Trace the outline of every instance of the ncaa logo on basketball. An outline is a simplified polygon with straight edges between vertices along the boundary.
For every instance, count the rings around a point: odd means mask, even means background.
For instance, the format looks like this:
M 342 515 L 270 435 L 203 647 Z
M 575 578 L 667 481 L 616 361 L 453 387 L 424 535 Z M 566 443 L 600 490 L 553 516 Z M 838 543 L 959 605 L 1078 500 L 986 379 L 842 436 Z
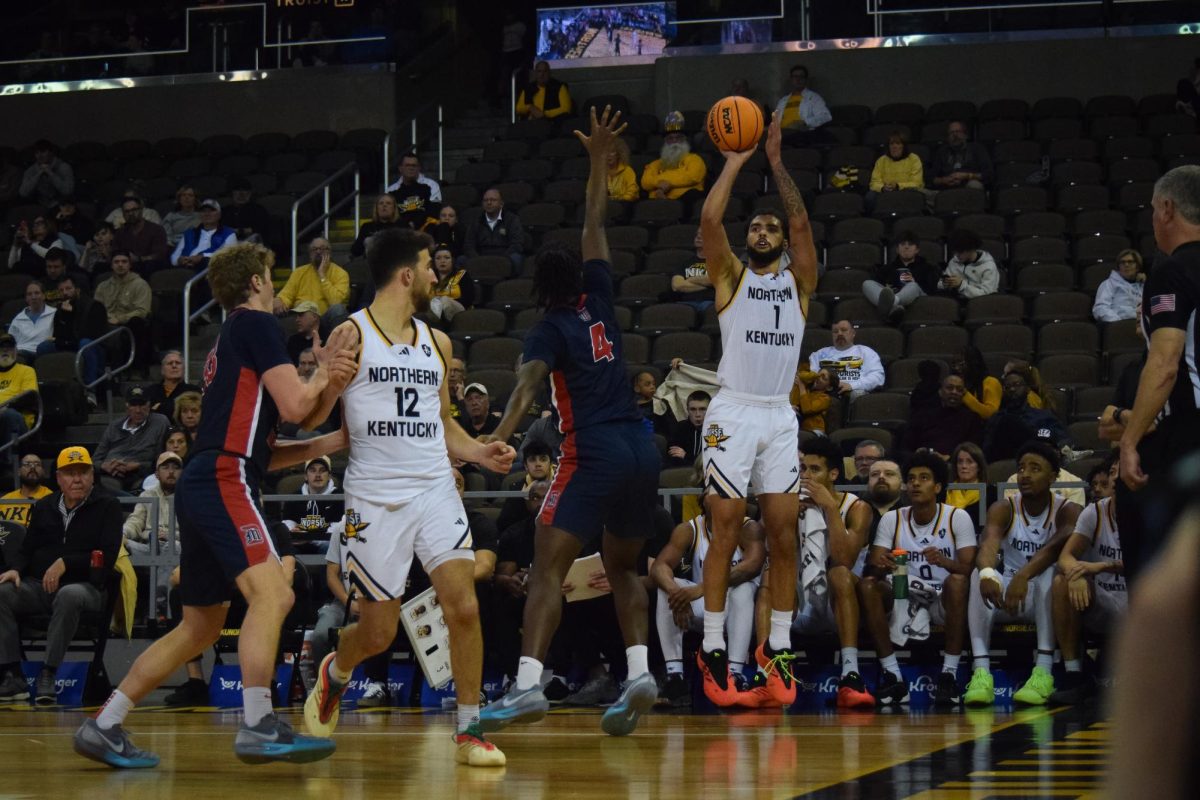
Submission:
M 732 119 L 732 108 L 727 106 L 721 109 L 721 124 L 726 134 L 731 135 L 734 133 L 734 127 Z
M 255 524 L 241 526 L 239 529 L 244 542 L 247 547 L 251 546 L 260 545 L 264 542 L 264 535 Z

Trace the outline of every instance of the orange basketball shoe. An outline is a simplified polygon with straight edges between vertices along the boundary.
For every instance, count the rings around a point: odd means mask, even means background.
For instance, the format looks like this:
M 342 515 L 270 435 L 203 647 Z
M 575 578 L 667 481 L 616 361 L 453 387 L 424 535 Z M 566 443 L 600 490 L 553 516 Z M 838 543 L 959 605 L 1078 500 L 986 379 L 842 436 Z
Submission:
M 795 701 L 796 691 L 795 681 L 791 671 L 791 665 L 797 656 L 791 649 L 772 650 L 767 640 L 755 650 L 755 656 L 758 664 L 766 674 L 766 688 L 773 700 L 781 706 L 789 706 Z
M 703 678 L 703 689 L 707 698 L 717 706 L 725 707 L 733 705 L 737 702 L 739 693 L 730 673 L 727 653 L 723 650 L 715 650 L 708 653 L 702 649 L 697 653 L 697 663 Z

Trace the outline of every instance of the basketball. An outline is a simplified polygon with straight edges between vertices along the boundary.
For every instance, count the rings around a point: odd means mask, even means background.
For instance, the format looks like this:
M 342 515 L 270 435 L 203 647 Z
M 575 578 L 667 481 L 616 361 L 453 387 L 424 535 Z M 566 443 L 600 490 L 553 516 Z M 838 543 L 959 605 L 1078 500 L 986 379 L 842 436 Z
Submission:
M 710 137 L 719 150 L 726 151 L 740 152 L 753 148 L 761 137 L 764 126 L 763 114 L 758 104 L 748 98 L 737 96 L 731 96 L 720 100 L 711 107 L 707 119 L 707 129 Z

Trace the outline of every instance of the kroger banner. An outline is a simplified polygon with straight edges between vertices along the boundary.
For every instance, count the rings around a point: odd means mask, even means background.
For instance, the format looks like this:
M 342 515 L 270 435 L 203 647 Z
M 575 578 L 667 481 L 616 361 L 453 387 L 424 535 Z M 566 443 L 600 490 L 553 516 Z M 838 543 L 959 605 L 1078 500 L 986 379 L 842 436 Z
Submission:
M 66 661 L 58 667 L 56 678 L 57 704 L 65 706 L 79 706 L 83 704 L 83 695 L 90 661 Z M 36 679 L 44 665 L 41 661 L 25 661 L 21 666 L 23 675 L 29 687 L 30 695 L 33 698 L 36 688 Z

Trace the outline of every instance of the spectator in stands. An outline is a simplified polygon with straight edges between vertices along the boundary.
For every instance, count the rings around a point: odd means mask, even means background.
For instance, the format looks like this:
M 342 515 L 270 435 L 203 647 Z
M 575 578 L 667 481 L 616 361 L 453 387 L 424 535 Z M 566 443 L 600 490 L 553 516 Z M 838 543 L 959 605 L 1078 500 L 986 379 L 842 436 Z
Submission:
M 440 186 L 436 180 L 423 174 L 422 167 L 419 157 L 415 151 L 410 151 L 401 157 L 400 161 L 397 165 L 398 179 L 385 188 L 388 193 L 396 193 L 403 184 L 415 181 L 429 187 L 429 202 L 435 207 L 442 203 L 442 195 Z
M 200 225 L 200 216 L 196 206 L 197 198 L 195 189 L 191 186 L 185 184 L 176 191 L 174 208 L 162 219 L 162 226 L 166 234 L 168 246 L 174 249 L 187 230 Z
M 985 484 L 987 488 L 982 497 L 978 489 L 947 488 L 946 504 L 965 510 L 975 524 L 979 526 L 979 511 L 981 506 L 988 509 L 995 500 L 995 489 L 988 481 L 988 464 L 981 447 L 973 442 L 963 442 L 956 447 L 950 457 L 950 465 L 953 470 L 953 483 L 962 484 Z
M 457 259 L 463 254 L 465 243 L 465 226 L 459 224 L 459 216 L 457 210 L 451 205 L 447 204 L 442 206 L 439 212 L 437 223 L 427 229 L 435 244 L 449 246 Z
M 523 119 L 551 119 L 572 113 L 573 103 L 567 85 L 551 76 L 550 67 L 546 61 L 537 61 L 533 71 L 533 81 L 523 88 L 517 97 L 516 106 L 517 116 Z
M 826 140 L 818 129 L 832 120 L 832 116 L 823 98 L 816 92 L 808 88 L 809 73 L 805 65 L 794 65 L 790 71 L 791 91 L 779 100 L 775 109 L 775 113 L 784 132 L 784 143 L 791 145 L 811 144 Z
M 15 340 L 18 353 L 23 360 L 32 363 L 39 346 L 53 337 L 53 325 L 56 309 L 46 304 L 44 287 L 40 281 L 35 280 L 28 283 L 25 290 L 26 307 L 19 311 L 8 326 L 8 332 Z
M 149 318 L 152 307 L 152 291 L 146 280 L 132 271 L 132 260 L 128 251 L 114 250 L 111 260 L 112 274 L 95 289 L 95 299 L 103 304 L 107 312 L 109 324 L 113 326 L 127 326 L 131 331 L 135 341 L 135 364 L 143 365 L 149 362 L 151 352 L 150 341 Z
M 922 409 L 914 414 L 908 424 L 905 440 L 906 449 L 911 453 L 926 448 L 947 462 L 951 454 L 961 442 L 980 442 L 983 426 L 979 417 L 963 406 L 965 387 L 962 377 L 952 373 L 942 379 L 939 395 L 940 406 Z
M 297 315 L 296 320 L 296 332 L 289 337 L 286 344 L 288 354 L 294 363 L 298 363 L 299 357 L 301 351 L 312 346 L 314 336 L 318 336 L 321 322 L 319 307 L 315 302 L 308 300 L 302 300 L 292 305 L 291 312 Z
M 97 224 L 95 233 L 85 246 L 79 261 L 79 267 L 94 279 L 100 275 L 109 271 L 115 233 L 114 227 L 105 220 Z
M 57 352 L 77 352 L 106 333 L 108 329 L 107 312 L 103 304 L 80 293 L 76 278 L 66 274 L 58 281 L 58 305 L 54 315 L 51 339 L 43 342 L 37 348 L 38 354 Z M 83 378 L 90 403 L 95 403 L 95 397 L 90 386 L 102 376 L 105 365 L 105 355 L 102 345 L 85 350 L 83 358 Z
M 37 375 L 32 367 L 17 361 L 17 340 L 9 333 L 0 333 L 0 445 L 5 444 L 24 433 L 34 424 L 35 416 L 30 409 L 35 408 L 36 404 L 31 404 L 28 397 L 15 403 L 22 411 L 12 405 L 15 398 L 27 391 L 38 391 Z
M 669 414 L 655 414 L 653 401 L 657 387 L 657 376 L 652 371 L 644 370 L 635 374 L 632 379 L 632 385 L 636 403 L 638 409 L 654 433 L 666 437 L 674 421 Z
M 172 420 L 175 425 L 182 429 L 195 441 L 201 417 L 201 408 L 202 394 L 197 391 L 189 391 L 178 394 L 175 399 Z
M 1117 266 L 1097 289 L 1093 309 L 1093 315 L 1097 322 L 1112 322 L 1135 318 L 1142 299 L 1142 291 L 1146 277 L 1141 254 L 1133 249 L 1125 249 L 1118 254 Z
M 80 254 L 80 243 L 85 243 L 91 238 L 95 231 L 95 223 L 79 211 L 74 197 L 67 196 L 60 199 L 56 206 L 52 209 L 60 237 L 70 237 L 76 245 L 71 248 L 77 259 Z
M 612 149 L 606 154 L 608 197 L 610 201 L 629 202 L 636 201 L 640 195 L 636 176 L 630 164 L 630 151 L 628 143 L 623 139 L 618 138 L 614 142 Z
M 299 302 L 308 301 L 316 305 L 318 313 L 327 327 L 331 330 L 347 318 L 350 295 L 350 279 L 347 271 L 331 259 L 332 248 L 328 240 L 317 236 L 309 244 L 309 262 L 291 272 L 285 285 L 275 296 L 273 309 L 276 316 L 283 316 Z
M 118 501 L 103 491 L 94 491 L 93 461 L 84 447 L 67 447 L 58 454 L 56 476 L 60 490 L 38 501 L 32 508 L 27 533 L 7 572 L 0 574 L 0 668 L 9 674 L 0 683 L 0 699 L 23 699 L 28 696 L 27 685 L 19 676 L 20 648 L 18 618 L 28 614 L 50 616 L 44 665 L 37 679 L 35 701 L 40 705 L 56 702 L 55 674 L 78 627 L 81 614 L 102 611 L 109 576 L 120 550 L 122 513 Z M 92 567 L 94 550 L 101 552 L 102 566 Z
M 174 453 L 182 461 L 186 459 L 192 443 L 191 436 L 181 427 L 172 426 L 166 431 L 160 451 Z M 154 488 L 158 485 L 158 478 L 155 473 L 151 473 L 142 481 L 142 491 Z
M 222 224 L 220 203 L 213 199 L 206 199 L 201 202 L 199 207 L 200 225 L 186 231 L 171 254 L 171 265 L 200 271 L 207 268 L 209 258 L 216 252 L 238 243 L 236 232 L 231 228 Z
M 907 505 L 907 498 L 904 493 L 901 468 L 897 462 L 881 458 L 871 465 L 866 485 L 866 492 L 861 495 L 862 499 L 866 500 L 873 512 L 872 534 L 882 515 L 893 509 Z
M 41 458 L 35 453 L 30 452 L 21 456 L 18 468 L 18 488 L 0 496 L 0 500 L 23 500 L 28 502 L 20 503 L 0 504 L 0 519 L 27 526 L 29 522 L 29 512 L 35 502 L 53 492 L 44 485 L 45 473 Z M 3 392 L 3 378 L 0 376 L 0 392 Z M 0 564 L 4 560 L 0 554 Z
M 435 245 L 433 252 L 433 264 L 437 277 L 437 282 L 433 288 L 433 297 L 430 302 L 430 312 L 440 319 L 448 322 L 461 311 L 473 307 L 475 303 L 475 284 L 466 269 L 456 267 L 453 251 L 446 245 Z
M 464 388 L 464 403 L 466 414 L 466 420 L 459 420 L 463 427 L 471 436 L 476 437 L 492 433 L 500 422 L 500 414 L 491 412 L 490 407 L 490 397 L 487 389 L 482 383 L 471 383 Z
M 704 254 L 702 234 L 698 226 L 693 243 L 696 259 L 671 278 L 671 290 L 679 295 L 679 300 L 700 312 L 704 312 L 715 303 L 715 292 L 710 279 Z
M 888 137 L 886 152 L 877 159 L 872 171 L 869 184 L 869 190 L 865 196 L 866 208 L 868 212 L 874 209 L 879 193 L 911 189 L 924 190 L 924 178 L 923 165 L 919 156 L 908 149 L 908 145 L 902 130 L 893 130 Z
M 946 143 L 937 148 L 927 169 L 925 184 L 933 189 L 967 188 L 984 189 L 991 186 L 994 176 L 993 165 L 986 149 L 981 143 L 968 141 L 967 125 L 961 121 L 948 122 Z
M 527 444 L 522 450 L 521 456 L 524 475 L 520 486 L 508 486 L 508 490 L 518 490 L 527 492 L 534 482 L 549 481 L 553 478 L 555 467 L 552 449 L 545 442 L 535 441 Z M 496 524 L 500 530 L 505 530 L 511 525 L 521 520 L 526 513 L 524 498 L 510 497 L 505 500 Z
M 825 433 L 827 429 L 827 413 L 832 406 L 833 396 L 839 384 L 837 373 L 828 367 L 815 371 L 804 369 L 798 370 L 788 399 L 800 418 L 800 430 Z
M 166 263 L 168 250 L 166 230 L 160 225 L 146 220 L 144 216 L 144 201 L 137 196 L 125 198 L 122 202 L 122 210 L 124 222 L 115 234 L 113 246 L 118 250 L 128 251 L 131 255 L 133 263 L 140 273 L 147 274 Z
M 72 257 L 64 250 L 57 247 L 47 252 L 43 284 L 45 288 L 46 302 L 58 308 L 60 297 L 58 287 L 59 281 L 68 276 L 74 279 L 77 286 L 84 291 L 91 291 L 91 282 L 87 275 L 81 271 L 68 267 Z
M 986 422 L 1000 409 L 1003 393 L 1000 381 L 988 374 L 987 366 L 981 350 L 969 344 L 951 363 L 951 372 L 960 376 L 963 380 L 965 391 L 963 398 L 963 405 Z
M 516 270 L 522 266 L 526 243 L 524 231 L 519 217 L 513 212 L 504 212 L 504 203 L 500 191 L 494 186 L 483 193 L 481 214 L 469 225 L 464 241 L 464 255 L 469 258 L 483 255 L 508 257 Z
M 229 187 L 232 201 L 222 212 L 222 223 L 235 231 L 238 241 L 248 241 L 270 245 L 273 239 L 272 232 L 273 224 L 269 213 L 266 208 L 254 200 L 252 186 L 245 177 L 232 180 Z
M 883 317 L 894 323 L 900 322 L 903 318 L 906 308 L 922 296 L 936 291 L 937 273 L 936 267 L 928 262 L 920 253 L 918 237 L 910 229 L 898 233 L 895 242 L 896 254 L 890 263 L 876 267 L 874 280 L 864 281 L 862 288 L 864 297 L 875 306 Z
M 378 195 L 373 211 L 372 218 L 361 226 L 357 237 L 351 248 L 351 256 L 355 258 L 365 256 L 367 243 L 370 237 L 383 230 L 398 227 L 402 225 L 395 198 L 389 194 Z
M 8 258 L 8 265 L 10 272 L 23 273 L 37 277 L 44 275 L 46 253 L 55 248 L 65 249 L 65 245 L 57 233 L 54 220 L 46 215 L 39 214 L 30 225 L 22 219 L 16 227 Z
M 702 197 L 707 170 L 707 165 L 701 157 L 691 152 L 689 140 L 683 129 L 685 120 L 682 112 L 674 111 L 666 115 L 664 127 L 665 133 L 659 157 L 645 166 L 641 179 L 641 186 L 652 199 L 680 199 L 688 209 L 694 201 Z
M 688 395 L 686 403 L 686 418 L 675 423 L 668 438 L 667 456 L 669 464 L 674 467 L 691 466 L 703 449 L 703 424 L 712 397 L 708 392 L 697 390 Z
M 408 152 L 401 156 L 399 166 L 400 180 L 390 186 L 387 191 L 395 198 L 401 222 L 406 226 L 418 230 L 423 229 L 428 223 L 435 207 L 432 195 L 432 187 L 425 181 L 421 180 L 421 171 L 420 162 L 415 152 Z
M 844 482 L 850 484 L 867 485 L 872 466 L 878 461 L 886 457 L 886 449 L 883 444 L 875 440 L 864 439 L 855 446 L 853 457 L 855 472 Z
M 1002 373 L 1002 378 L 1013 372 L 1019 372 L 1026 376 L 1029 383 L 1029 393 L 1027 399 L 1028 404 L 1034 408 L 1045 409 L 1052 411 L 1057 411 L 1053 391 L 1046 387 L 1036 366 L 1027 361 L 1019 359 L 1014 359 L 1005 363 Z
M 121 201 L 107 216 L 104 221 L 108 222 L 116 230 L 124 225 L 125 219 L 123 211 L 124 201 L 132 199 L 142 202 L 139 187 L 131 184 L 122 194 Z M 156 210 L 151 207 L 143 207 L 142 217 L 149 222 L 162 226 L 162 219 Z
M 145 391 L 141 386 L 131 385 L 125 393 L 127 412 L 125 416 L 111 421 L 94 450 L 101 484 L 112 491 L 123 492 L 135 489 L 152 469 L 159 452 L 159 447 L 170 424 L 165 416 L 151 413 Z
M 343 500 L 316 499 L 325 496 L 339 493 L 335 478 L 332 473 L 332 461 L 327 455 L 307 461 L 305 465 L 305 479 L 299 493 L 307 499 L 287 502 L 283 507 L 281 514 L 283 521 L 294 537 L 311 540 L 315 539 L 326 540 L 314 550 L 324 552 L 328 546 L 328 540 L 342 535 L 344 528 L 345 504 Z
M 184 362 L 181 350 L 171 349 L 163 354 L 160 364 L 161 381 L 144 388 L 152 413 L 158 413 L 170 419 L 174 419 L 174 402 L 184 393 L 201 391 L 200 387 L 184 381 Z
M 982 249 L 982 242 L 978 234 L 971 230 L 959 228 L 951 232 L 947 241 L 948 248 L 953 255 L 937 284 L 937 289 L 963 300 L 993 294 L 999 291 L 1000 272 L 991 255 Z
M 154 475 L 156 479 L 154 486 L 143 490 L 139 496 L 143 498 L 154 498 L 158 503 L 158 514 L 156 538 L 161 549 L 169 543 L 172 529 L 174 492 L 182 467 L 182 458 L 174 452 L 164 450 L 156 458 Z M 153 515 L 150 503 L 137 503 L 122 527 L 127 549 L 131 552 L 149 553 L 156 551 L 151 542 L 151 526 Z M 165 580 L 160 582 L 161 600 L 165 605 L 167 584 Z M 163 570 L 164 577 L 170 576 Z
M 1013 371 L 1003 377 L 1003 396 L 1000 409 L 988 422 L 983 441 L 984 453 L 990 461 L 995 461 L 1012 458 L 1021 445 L 1035 438 L 1051 440 L 1056 449 L 1071 442 L 1070 437 L 1054 413 L 1050 411 L 1033 407 L 1028 401 L 1031 380 L 1027 371 Z
M 849 395 L 853 400 L 882 386 L 885 381 L 884 369 L 877 353 L 870 347 L 855 344 L 855 330 L 850 320 L 838 320 L 831 328 L 833 344 L 812 353 L 809 358 L 810 369 L 814 371 L 828 367 L 837 373 L 839 381 L 837 390 L 840 395 Z
M 310 346 L 300 352 L 296 362 L 298 374 L 303 381 L 308 382 L 315 373 L 317 366 L 316 356 Z
M 61 198 L 73 195 L 75 191 L 75 180 L 72 167 L 58 157 L 56 147 L 47 140 L 40 140 L 34 144 L 34 162 L 25 172 L 19 188 L 20 196 L 42 206 L 50 206 Z

